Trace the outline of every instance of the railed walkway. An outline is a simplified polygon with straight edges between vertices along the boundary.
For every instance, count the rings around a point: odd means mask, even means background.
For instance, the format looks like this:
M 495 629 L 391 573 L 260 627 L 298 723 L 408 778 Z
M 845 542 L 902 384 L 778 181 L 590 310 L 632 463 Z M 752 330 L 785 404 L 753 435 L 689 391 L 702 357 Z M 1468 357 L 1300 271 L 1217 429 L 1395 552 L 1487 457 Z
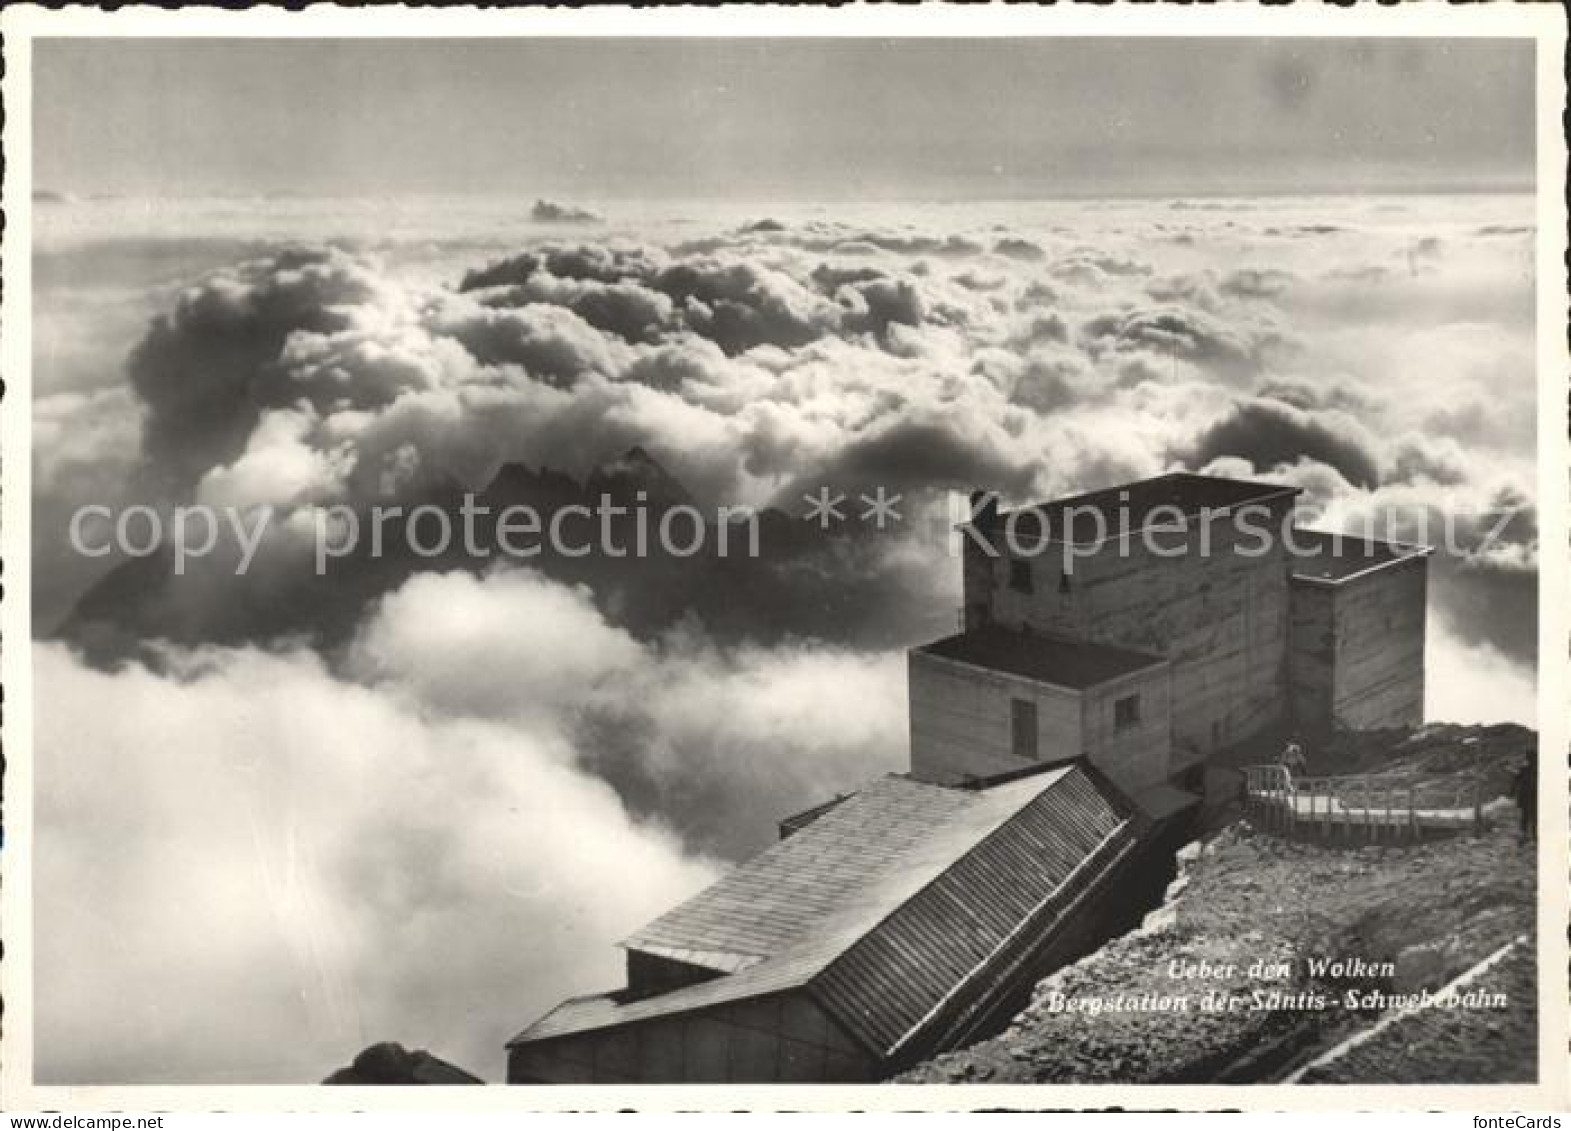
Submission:
M 1332 777 L 1297 777 L 1281 764 L 1244 766 L 1246 811 L 1266 827 L 1289 833 L 1319 834 L 1328 840 L 1394 841 L 1420 838 L 1427 832 L 1481 831 L 1483 792 L 1479 782 L 1466 775 L 1433 776 L 1419 773 L 1355 775 Z

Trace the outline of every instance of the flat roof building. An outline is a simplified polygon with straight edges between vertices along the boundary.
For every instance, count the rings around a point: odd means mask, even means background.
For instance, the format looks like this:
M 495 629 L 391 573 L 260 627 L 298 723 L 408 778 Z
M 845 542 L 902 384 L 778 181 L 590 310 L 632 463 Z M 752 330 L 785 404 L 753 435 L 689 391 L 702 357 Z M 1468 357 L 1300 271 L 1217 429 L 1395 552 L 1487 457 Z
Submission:
M 1301 490 L 1282 485 L 1179 472 L 1003 511 L 993 511 L 977 520 L 977 524 L 1001 532 L 1007 527 L 1014 531 L 1022 545 L 1045 541 L 1060 544 L 1090 545 L 1171 523 L 1235 513 L 1248 506 L 1263 508 L 1256 517 L 1268 518 L 1279 501 L 1295 499 Z
M 1279 484 L 1179 473 L 1005 511 L 980 498 L 964 546 L 963 624 L 971 631 L 998 625 L 1073 645 L 1101 645 L 1159 657 L 1169 662 L 1168 710 L 1171 722 L 1166 777 L 1194 771 L 1215 751 L 1285 727 L 1322 735 L 1339 726 L 1376 727 L 1414 724 L 1422 719 L 1426 548 L 1297 527 L 1294 512 L 1299 489 Z M 1342 585 L 1334 596 L 1315 587 Z M 1374 608 L 1389 600 L 1396 611 Z
M 1195 771 L 1221 747 L 1291 725 L 1313 734 L 1336 727 L 1414 724 L 1422 719 L 1426 549 L 1300 530 L 1293 525 L 1294 487 L 1177 473 L 1011 512 L 981 506 L 964 549 L 964 631 L 909 650 L 910 774 L 891 776 L 780 821 L 781 841 L 625 939 L 627 986 L 564 1002 L 509 1042 L 510 1082 L 822 1082 L 875 1080 L 975 1036 L 1022 987 L 1077 955 L 1112 914 L 1125 910 L 1128 870 L 1164 827 L 1192 807 Z
M 1290 672 L 1292 719 L 1306 737 L 1320 737 L 1338 729 L 1366 730 L 1421 723 L 1426 685 L 1424 657 L 1427 611 L 1427 560 L 1432 548 L 1330 532 L 1295 529 L 1291 584 L 1293 621 Z
M 1107 645 L 1052 637 L 990 623 L 909 651 L 908 668 L 911 767 L 914 775 L 933 781 L 961 784 L 973 778 L 1015 771 L 1046 759 L 1085 758 L 1131 795 L 1170 778 L 1171 716 L 1169 699 L 1170 663 L 1162 657 Z

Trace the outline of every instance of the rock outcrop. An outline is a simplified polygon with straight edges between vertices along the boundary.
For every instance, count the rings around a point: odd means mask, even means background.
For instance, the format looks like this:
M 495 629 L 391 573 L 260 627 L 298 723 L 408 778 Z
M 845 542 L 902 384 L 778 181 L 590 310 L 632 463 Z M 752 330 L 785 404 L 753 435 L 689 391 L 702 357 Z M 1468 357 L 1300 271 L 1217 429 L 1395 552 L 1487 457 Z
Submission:
M 467 1085 L 484 1084 L 482 1080 L 422 1049 L 410 1051 L 397 1042 L 381 1042 L 370 1046 L 360 1052 L 349 1066 L 335 1071 L 322 1082 L 328 1085 L 372 1086 L 441 1085 Z

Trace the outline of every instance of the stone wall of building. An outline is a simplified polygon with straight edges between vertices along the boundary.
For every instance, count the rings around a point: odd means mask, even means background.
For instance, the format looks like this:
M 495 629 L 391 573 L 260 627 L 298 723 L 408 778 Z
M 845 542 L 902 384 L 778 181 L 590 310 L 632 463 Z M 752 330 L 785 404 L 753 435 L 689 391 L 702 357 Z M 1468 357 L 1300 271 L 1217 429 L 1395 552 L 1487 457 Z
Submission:
M 1166 780 L 1177 771 L 1171 763 L 1172 750 L 1170 701 L 1171 669 L 1167 665 L 1135 672 L 1085 690 L 1082 696 L 1084 746 L 1087 759 L 1126 792 L 1133 793 Z M 1128 708 L 1120 710 L 1119 702 L 1133 700 L 1134 720 L 1130 721 Z
M 1427 559 L 1420 555 L 1336 581 L 1295 577 L 1292 588 L 1292 646 L 1291 677 L 1295 726 L 1307 736 L 1323 736 L 1333 729 L 1372 729 L 1419 725 L 1424 718 Z
M 865 1082 L 876 1078 L 879 1066 L 804 992 L 794 992 L 732 1002 L 685 1014 L 677 1014 L 515 1047 L 509 1052 L 508 1083 L 818 1083 Z
M 1135 790 L 1166 779 L 1170 773 L 1170 666 L 1157 665 L 1081 690 L 1066 688 L 913 650 L 909 659 L 911 774 L 921 780 L 949 784 L 1016 771 L 1038 762 L 1085 757 L 1125 789 Z M 1021 758 L 1013 731 L 1016 700 L 1032 703 L 1036 722 L 1035 759 Z
M 1230 512 L 1208 521 L 1192 520 L 1184 530 L 1112 541 L 1067 560 L 1061 544 L 1050 544 L 1039 554 L 1012 555 L 1000 537 L 1001 556 L 991 560 L 991 616 L 996 622 L 1071 638 L 1106 643 L 1164 656 L 1172 662 L 1172 712 L 1176 771 L 1203 760 L 1206 754 L 1281 721 L 1286 716 L 1289 630 L 1289 559 L 1281 538 L 1238 529 Z M 1292 501 L 1286 499 L 1251 520 L 1254 527 L 1280 530 Z
M 1322 737 L 1332 725 L 1336 656 L 1335 607 L 1336 590 L 1333 585 L 1294 578 L 1291 591 L 1291 630 L 1290 673 L 1292 726 L 1307 737 Z
M 1419 725 L 1424 717 L 1424 654 L 1426 630 L 1427 560 L 1420 556 L 1352 578 L 1338 585 L 1335 597 L 1336 659 L 1332 711 L 1336 725 L 1343 728 L 1364 729 Z
M 1037 682 L 1024 677 L 913 651 L 908 660 L 911 773 L 920 780 L 952 785 L 968 778 L 986 777 L 1022 769 L 1036 762 L 1078 757 L 1083 754 L 1083 710 L 1080 692 Z M 1035 758 L 1018 757 L 1013 734 L 1014 699 L 1032 703 L 1036 718 Z

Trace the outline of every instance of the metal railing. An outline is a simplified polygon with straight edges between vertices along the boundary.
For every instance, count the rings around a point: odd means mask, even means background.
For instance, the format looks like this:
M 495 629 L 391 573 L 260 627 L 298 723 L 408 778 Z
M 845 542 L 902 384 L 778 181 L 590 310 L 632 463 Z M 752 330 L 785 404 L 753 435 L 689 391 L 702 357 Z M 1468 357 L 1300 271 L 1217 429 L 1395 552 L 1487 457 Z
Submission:
M 1297 776 L 1282 764 L 1264 764 L 1244 767 L 1246 808 L 1267 826 L 1285 831 L 1318 831 L 1330 838 L 1341 837 L 1366 840 L 1415 839 L 1426 830 L 1482 829 L 1483 782 L 1467 773 L 1443 776 L 1412 773 L 1324 776 Z

